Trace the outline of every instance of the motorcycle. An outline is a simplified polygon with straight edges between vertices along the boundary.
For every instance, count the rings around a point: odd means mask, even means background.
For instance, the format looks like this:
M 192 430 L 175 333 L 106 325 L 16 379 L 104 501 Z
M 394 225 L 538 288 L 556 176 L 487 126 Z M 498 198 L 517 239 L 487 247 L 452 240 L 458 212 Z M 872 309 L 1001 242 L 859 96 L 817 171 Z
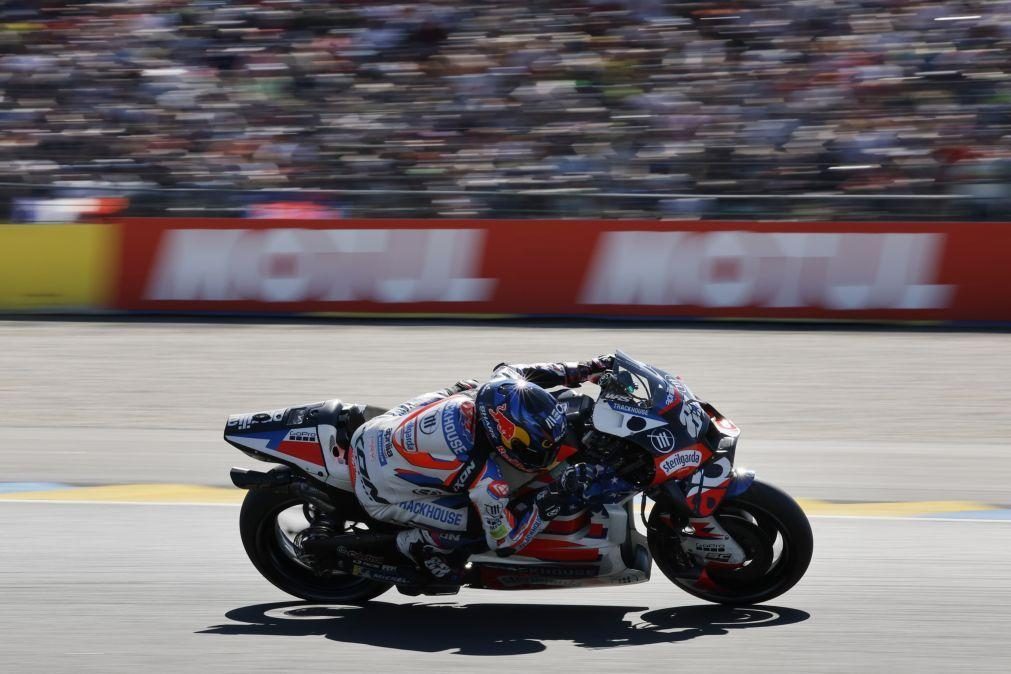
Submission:
M 579 388 L 552 392 L 565 410 L 570 430 L 555 465 L 538 475 L 506 474 L 518 503 L 557 477 L 569 465 L 584 462 L 605 467 L 633 492 L 586 503 L 555 519 L 521 551 L 506 558 L 476 549 L 465 566 L 462 586 L 479 589 L 522 590 L 634 584 L 649 581 L 653 562 L 674 585 L 703 600 L 730 605 L 759 604 L 782 594 L 795 585 L 807 570 L 813 551 L 812 531 L 803 510 L 787 493 L 733 466 L 740 430 L 712 405 L 696 398 L 681 379 L 617 351 L 611 369 L 599 377 L 596 399 Z M 253 458 L 280 465 L 266 472 L 232 468 L 231 480 L 247 492 L 239 516 L 240 536 L 249 559 L 266 579 L 285 592 L 312 602 L 355 603 L 370 600 L 395 586 L 404 594 L 453 594 L 461 587 L 433 585 L 407 560 L 390 549 L 400 526 L 372 519 L 355 499 L 349 462 L 354 460 L 350 439 L 357 428 L 386 409 L 332 400 L 228 417 L 223 439 Z M 705 517 L 713 516 L 731 540 L 706 534 Z M 639 516 L 645 535 L 635 527 Z

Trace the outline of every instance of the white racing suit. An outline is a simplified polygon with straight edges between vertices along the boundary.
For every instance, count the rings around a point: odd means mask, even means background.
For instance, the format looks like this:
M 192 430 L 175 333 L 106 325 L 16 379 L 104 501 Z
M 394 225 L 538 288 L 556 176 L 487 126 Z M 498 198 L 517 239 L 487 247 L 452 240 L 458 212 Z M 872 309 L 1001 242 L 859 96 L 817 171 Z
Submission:
M 396 545 L 405 555 L 413 544 L 429 545 L 440 551 L 449 551 L 463 544 L 484 538 L 488 548 L 504 556 L 521 550 L 548 524 L 534 503 L 520 513 L 509 506 L 513 494 L 494 451 L 475 449 L 476 434 L 485 433 L 476 418 L 474 398 L 476 390 L 475 384 L 460 384 L 453 388 L 421 395 L 364 424 L 352 436 L 351 468 L 356 496 L 367 512 L 378 520 L 419 527 L 399 534 Z M 588 369 L 575 363 L 499 366 L 492 377 L 522 378 L 546 388 L 577 385 L 589 377 Z M 429 568 L 438 577 L 443 569 Z

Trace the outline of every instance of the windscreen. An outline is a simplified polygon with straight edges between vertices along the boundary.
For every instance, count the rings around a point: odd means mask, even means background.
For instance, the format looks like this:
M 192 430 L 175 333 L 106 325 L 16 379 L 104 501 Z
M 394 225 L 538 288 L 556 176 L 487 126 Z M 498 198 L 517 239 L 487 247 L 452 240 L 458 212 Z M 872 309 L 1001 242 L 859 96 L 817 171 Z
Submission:
M 614 368 L 613 372 L 620 387 L 610 388 L 602 393 L 602 398 L 610 401 L 632 404 L 644 410 L 659 412 L 665 405 L 674 400 L 673 394 L 668 402 L 668 394 L 671 389 L 669 379 L 674 379 L 666 373 L 634 359 L 619 350 L 615 355 Z

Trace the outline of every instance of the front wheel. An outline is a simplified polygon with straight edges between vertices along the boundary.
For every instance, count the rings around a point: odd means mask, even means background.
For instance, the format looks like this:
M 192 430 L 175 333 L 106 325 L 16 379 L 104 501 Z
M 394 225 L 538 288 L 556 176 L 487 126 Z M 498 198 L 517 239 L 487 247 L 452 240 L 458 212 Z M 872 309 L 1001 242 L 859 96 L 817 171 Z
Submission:
M 303 514 L 307 506 L 303 499 L 294 495 L 283 494 L 253 488 L 246 493 L 240 513 L 240 535 L 247 555 L 262 576 L 284 592 L 309 601 L 342 604 L 364 602 L 377 596 L 389 589 L 391 585 L 356 576 L 340 574 L 321 574 L 299 560 L 295 550 L 294 536 L 309 525 Z M 337 525 L 349 529 L 359 523 L 360 518 L 349 508 L 346 513 L 338 510 L 334 518 Z
M 746 552 L 746 560 L 743 566 L 732 570 L 707 569 L 701 578 L 692 573 L 694 566 L 682 549 L 679 533 L 670 524 L 673 520 L 670 513 L 657 504 L 648 520 L 650 550 L 659 568 L 670 580 L 688 593 L 711 602 L 734 605 L 756 604 L 770 600 L 788 591 L 803 577 L 811 560 L 813 549 L 813 536 L 807 517 L 793 498 L 778 488 L 756 480 L 744 494 L 724 500 L 715 514 L 718 521 Z

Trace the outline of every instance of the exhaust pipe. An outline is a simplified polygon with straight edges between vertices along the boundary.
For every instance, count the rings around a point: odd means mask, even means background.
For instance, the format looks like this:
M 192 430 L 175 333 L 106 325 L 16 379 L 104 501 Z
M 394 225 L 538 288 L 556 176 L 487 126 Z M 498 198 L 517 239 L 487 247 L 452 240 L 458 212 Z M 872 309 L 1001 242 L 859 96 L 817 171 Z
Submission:
M 301 480 L 288 467 L 279 466 L 265 473 L 257 471 L 233 467 L 229 473 L 233 484 L 240 489 L 265 489 L 276 490 L 299 496 L 310 502 L 324 512 L 332 514 L 336 509 L 325 492 Z

